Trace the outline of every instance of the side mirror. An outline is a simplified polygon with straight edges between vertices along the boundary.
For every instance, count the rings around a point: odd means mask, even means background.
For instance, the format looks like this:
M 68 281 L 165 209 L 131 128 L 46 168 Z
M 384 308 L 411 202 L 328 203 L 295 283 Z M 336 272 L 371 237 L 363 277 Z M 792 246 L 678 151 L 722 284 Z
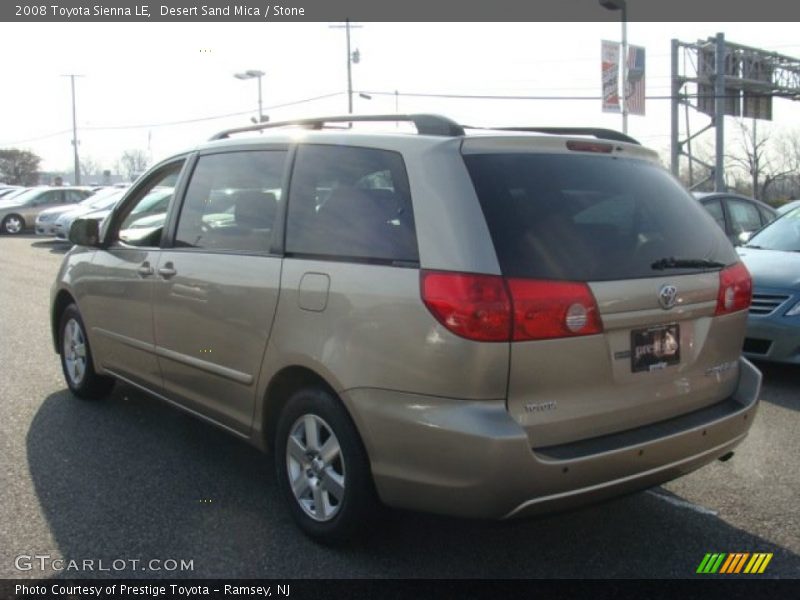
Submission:
M 68 237 L 70 242 L 77 245 L 84 246 L 98 246 L 100 238 L 99 233 L 99 224 L 97 220 L 93 219 L 76 219 L 71 225 Z
M 743 245 L 747 243 L 749 241 L 753 234 L 753 232 L 743 231 L 738 236 L 738 241 L 737 245 Z

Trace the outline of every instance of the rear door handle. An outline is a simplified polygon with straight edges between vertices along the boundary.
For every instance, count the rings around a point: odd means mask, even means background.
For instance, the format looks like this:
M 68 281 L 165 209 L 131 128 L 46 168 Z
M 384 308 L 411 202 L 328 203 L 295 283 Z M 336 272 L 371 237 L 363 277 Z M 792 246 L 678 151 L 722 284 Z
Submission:
M 174 268 L 173 262 L 167 262 L 164 266 L 159 268 L 158 272 L 164 279 L 168 279 L 172 277 L 178 273 Z
M 137 270 L 138 274 L 143 277 L 147 277 L 153 274 L 154 270 L 148 261 L 144 261 L 141 265 Z

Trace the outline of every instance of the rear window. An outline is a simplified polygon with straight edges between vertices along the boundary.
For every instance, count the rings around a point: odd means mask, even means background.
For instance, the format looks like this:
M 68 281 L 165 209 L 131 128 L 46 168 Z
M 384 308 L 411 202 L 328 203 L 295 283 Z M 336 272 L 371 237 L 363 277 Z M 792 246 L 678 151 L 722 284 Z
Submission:
M 652 268 L 653 261 L 668 257 L 704 259 L 731 265 L 737 260 L 734 250 L 711 216 L 662 168 L 643 160 L 581 155 L 518 154 L 465 154 L 464 159 L 479 198 L 504 275 L 511 277 L 589 281 L 614 280 L 660 276 L 664 273 Z M 670 269 L 671 274 L 692 273 L 699 269 Z

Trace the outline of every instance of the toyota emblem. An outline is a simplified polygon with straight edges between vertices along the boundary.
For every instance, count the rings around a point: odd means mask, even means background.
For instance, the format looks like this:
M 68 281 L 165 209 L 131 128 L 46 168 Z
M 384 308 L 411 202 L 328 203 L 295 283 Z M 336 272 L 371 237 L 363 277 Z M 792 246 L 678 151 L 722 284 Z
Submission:
M 659 303 L 663 309 L 667 310 L 672 308 L 676 304 L 677 298 L 677 289 L 674 285 L 666 284 L 660 288 L 658 295 Z

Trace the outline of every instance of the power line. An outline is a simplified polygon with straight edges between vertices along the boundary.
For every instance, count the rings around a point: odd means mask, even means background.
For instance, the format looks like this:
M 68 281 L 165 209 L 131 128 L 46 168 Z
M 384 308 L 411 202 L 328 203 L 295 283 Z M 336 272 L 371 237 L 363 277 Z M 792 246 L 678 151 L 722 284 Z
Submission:
M 250 114 L 252 111 L 248 110 L 220 115 L 201 117 L 190 119 L 166 122 L 146 124 L 128 125 L 104 126 L 94 126 L 82 127 L 81 130 L 102 131 L 153 128 L 170 126 L 214 120 Z M 267 110 L 288 107 L 337 96 L 341 95 L 345 92 L 336 92 L 322 95 L 270 106 L 266 107 Z M 51 138 L 70 133 L 73 130 L 69 129 L 27 139 L 8 142 L 2 142 L 2 146 L 12 146 Z
M 36 137 L 23 140 L 19 140 L 11 142 L 5 142 L 1 145 L 12 146 L 25 143 L 47 139 L 70 133 L 73 131 L 70 129 L 57 132 Z
M 85 127 L 82 129 L 95 131 L 106 130 L 121 130 L 130 129 L 153 128 L 200 122 L 250 114 L 252 110 L 243 111 L 219 115 L 167 122 L 145 124 L 110 126 L 103 126 Z M 336 92 L 318 96 L 290 102 L 265 107 L 265 110 L 269 110 L 297 105 L 323 99 L 334 97 L 343 94 L 343 92 Z

